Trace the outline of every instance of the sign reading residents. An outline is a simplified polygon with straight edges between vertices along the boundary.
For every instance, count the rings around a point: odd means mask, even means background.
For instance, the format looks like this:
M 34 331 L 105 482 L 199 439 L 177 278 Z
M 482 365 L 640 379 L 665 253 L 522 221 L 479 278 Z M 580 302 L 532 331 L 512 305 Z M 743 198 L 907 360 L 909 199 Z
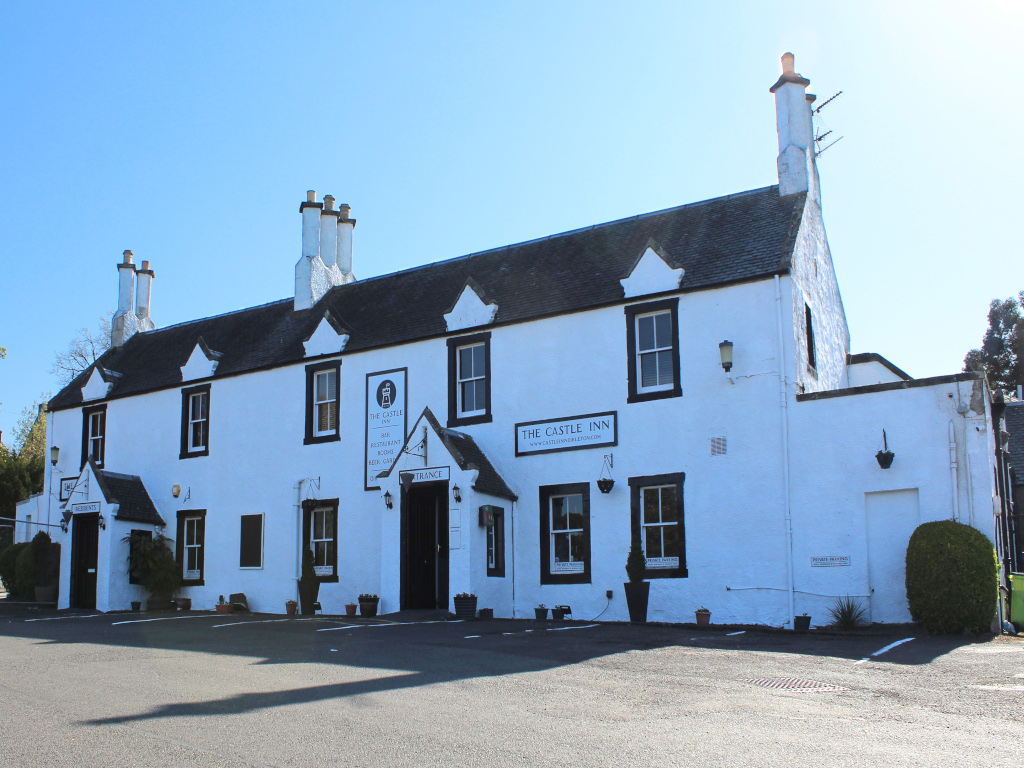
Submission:
M 400 451 L 405 439 L 407 427 L 407 368 L 401 368 L 366 375 L 366 441 L 364 479 L 364 490 L 376 490 L 380 487 L 376 479 L 379 474 L 389 469 Z
M 582 449 L 613 446 L 617 445 L 617 412 L 613 411 L 558 419 L 520 423 L 515 425 L 515 438 L 516 456 Z

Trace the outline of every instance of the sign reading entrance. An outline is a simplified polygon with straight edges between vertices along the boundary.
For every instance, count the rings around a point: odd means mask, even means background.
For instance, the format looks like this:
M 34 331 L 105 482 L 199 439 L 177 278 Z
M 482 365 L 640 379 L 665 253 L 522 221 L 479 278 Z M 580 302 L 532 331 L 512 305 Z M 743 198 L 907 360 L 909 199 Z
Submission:
M 407 427 L 407 368 L 366 374 L 366 396 L 364 490 L 378 490 L 377 476 L 390 468 L 397 456 L 405 439 Z
M 828 556 L 810 556 L 810 565 L 813 567 L 842 567 L 851 565 L 851 559 L 849 555 L 832 555 Z
M 100 502 L 90 502 L 88 503 L 77 503 L 71 505 L 73 515 L 74 514 L 89 513 L 96 513 L 100 512 Z
M 589 414 L 567 418 L 520 423 L 515 425 L 515 455 L 519 456 L 581 449 L 613 446 L 617 445 L 617 411 Z
M 450 469 L 448 466 L 440 467 L 427 468 L 412 470 L 404 470 L 400 472 L 400 481 L 411 475 L 411 483 L 420 483 L 440 481 L 446 481 L 450 479 Z

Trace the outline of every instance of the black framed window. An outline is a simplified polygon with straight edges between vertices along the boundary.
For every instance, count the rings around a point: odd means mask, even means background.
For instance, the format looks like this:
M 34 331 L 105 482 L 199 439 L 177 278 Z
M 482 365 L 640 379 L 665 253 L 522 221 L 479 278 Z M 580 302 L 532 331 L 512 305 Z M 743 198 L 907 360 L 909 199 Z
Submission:
M 305 444 L 311 444 L 340 440 L 339 426 L 340 404 L 340 360 L 333 360 L 306 366 Z
M 539 488 L 541 584 L 591 583 L 590 555 L 590 487 L 588 482 L 548 486 Z
M 140 549 L 147 541 L 151 542 L 153 537 L 152 531 L 136 529 L 131 529 L 129 537 L 129 549 L 128 568 L 129 584 L 138 585 L 142 585 L 142 579 L 136 567 L 137 560 Z
M 204 586 L 205 536 L 205 524 L 206 510 L 182 510 L 177 513 L 176 557 L 181 569 L 183 586 Z
M 209 384 L 183 389 L 182 394 L 180 459 L 209 455 L 210 388 Z
M 805 334 L 807 363 L 809 371 L 813 374 L 816 374 L 816 358 L 812 311 L 809 305 L 805 304 Z
M 328 500 L 307 500 L 303 502 L 303 540 L 308 548 L 313 552 L 314 570 L 320 582 L 337 581 L 338 499 Z
M 106 404 L 83 408 L 82 450 L 81 461 L 81 467 L 84 467 L 89 458 L 92 458 L 95 464 L 100 467 L 104 466 L 106 426 Z
M 632 403 L 681 396 L 678 319 L 678 297 L 664 300 L 629 306 L 625 308 L 627 332 L 628 402 Z
M 448 351 L 449 413 L 448 427 L 471 425 L 491 421 L 491 389 L 490 332 L 447 339 Z
M 239 568 L 247 568 L 258 569 L 263 567 L 263 546 L 264 516 L 260 514 L 248 514 L 240 516 L 240 545 Z
M 492 525 L 485 527 L 486 543 L 486 555 L 487 559 L 486 572 L 487 577 L 505 577 L 504 508 L 494 507 L 492 511 Z
M 685 538 L 683 488 L 685 473 L 673 473 L 629 478 L 631 505 L 631 540 L 639 542 L 647 560 L 646 578 L 678 578 L 687 576 L 685 553 Z

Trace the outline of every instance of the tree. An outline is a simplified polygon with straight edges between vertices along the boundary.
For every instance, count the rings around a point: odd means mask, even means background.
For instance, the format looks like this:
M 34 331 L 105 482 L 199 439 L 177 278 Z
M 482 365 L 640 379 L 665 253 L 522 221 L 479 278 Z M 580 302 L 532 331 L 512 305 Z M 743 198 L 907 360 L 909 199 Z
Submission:
M 26 406 L 14 428 L 13 448 L 15 453 L 22 459 L 43 458 L 46 450 L 46 403 L 50 397 L 50 393 L 43 393 L 40 398 L 30 406 Z
M 93 332 L 87 327 L 83 328 L 75 335 L 65 351 L 55 353 L 54 362 L 50 373 L 57 375 L 61 385 L 65 386 L 100 358 L 110 348 L 111 323 L 112 311 L 108 313 L 100 318 L 98 332 Z
M 1017 385 L 1024 384 L 1024 312 L 1024 290 L 1015 297 L 1011 297 L 1003 301 L 992 299 L 988 315 L 989 326 L 985 334 L 980 348 L 970 350 L 964 358 L 964 370 L 984 372 L 991 386 L 1001 389 L 1008 393 L 1015 393 Z

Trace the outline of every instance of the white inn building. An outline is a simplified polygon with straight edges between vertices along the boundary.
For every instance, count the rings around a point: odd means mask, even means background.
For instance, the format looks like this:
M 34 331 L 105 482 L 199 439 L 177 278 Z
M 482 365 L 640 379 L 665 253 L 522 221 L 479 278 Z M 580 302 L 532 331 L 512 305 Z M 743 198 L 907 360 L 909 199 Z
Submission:
M 323 611 L 338 614 L 361 593 L 379 593 L 382 612 L 451 606 L 454 594 L 470 591 L 497 616 L 532 617 L 535 605 L 571 605 L 574 617 L 625 620 L 624 567 L 631 540 L 643 543 L 650 583 L 650 620 L 692 622 L 696 607 L 708 606 L 713 621 L 787 626 L 804 611 L 823 624 L 835 596 L 859 596 L 875 622 L 908 621 L 902 564 L 909 535 L 923 521 L 953 518 L 1000 540 L 1000 509 L 992 396 L 983 377 L 962 373 L 916 381 L 876 354 L 854 354 L 822 219 L 807 79 L 796 73 L 788 53 L 776 85 L 779 184 L 645 214 L 365 280 L 354 278 L 351 209 L 310 192 L 301 206 L 301 255 L 296 265 L 294 295 L 273 303 L 159 329 L 149 315 L 153 271 L 124 252 L 110 351 L 50 401 L 48 438 L 61 454 L 34 514 L 65 522 L 59 606 L 121 611 L 146 594 L 129 580 L 127 535 L 164 530 L 175 541 L 187 595 L 195 608 L 211 608 L 218 596 L 244 591 L 253 610 L 282 613 L 296 593 L 302 551 L 313 549 Z

